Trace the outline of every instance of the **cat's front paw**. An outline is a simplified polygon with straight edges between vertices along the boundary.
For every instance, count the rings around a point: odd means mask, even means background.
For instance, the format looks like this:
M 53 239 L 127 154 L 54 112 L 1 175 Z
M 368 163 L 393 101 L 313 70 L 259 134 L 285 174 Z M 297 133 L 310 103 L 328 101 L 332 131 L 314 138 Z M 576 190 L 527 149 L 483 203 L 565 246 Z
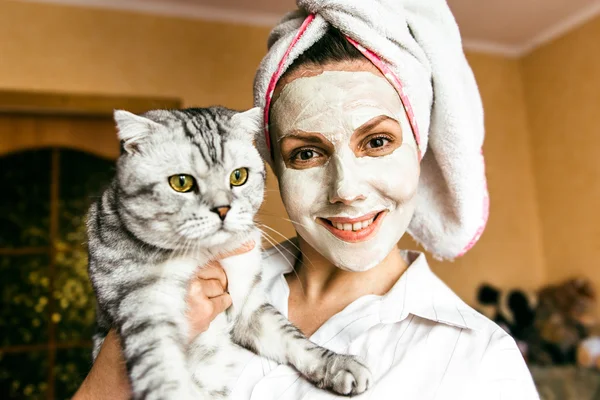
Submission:
M 372 380 L 372 376 L 370 370 L 355 357 L 347 355 L 341 355 L 337 354 L 329 360 L 327 364 L 325 377 L 321 384 L 323 388 L 330 390 L 343 395 L 356 395 L 365 392 L 369 387 Z

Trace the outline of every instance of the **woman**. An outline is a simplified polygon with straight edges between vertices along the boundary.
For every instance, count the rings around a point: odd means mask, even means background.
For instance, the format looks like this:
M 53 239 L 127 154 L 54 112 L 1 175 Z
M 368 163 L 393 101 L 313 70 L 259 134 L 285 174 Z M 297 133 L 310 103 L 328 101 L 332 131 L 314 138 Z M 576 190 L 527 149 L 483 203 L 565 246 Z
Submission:
M 264 283 L 273 304 L 315 342 L 336 351 L 359 355 L 371 369 L 376 382 L 362 397 L 376 399 L 537 399 L 532 379 L 513 340 L 498 327 L 468 307 L 430 271 L 423 254 L 399 251 L 395 246 L 406 230 L 437 256 L 452 258 L 468 250 L 480 236 L 487 217 L 487 195 L 480 152 L 483 136 L 481 104 L 474 80 L 463 55 L 457 27 L 444 0 L 334 1 L 298 1 L 302 10 L 289 16 L 272 32 L 270 49 L 256 76 L 255 103 L 265 108 L 266 132 L 263 153 L 278 177 L 284 205 L 298 233 L 297 242 L 287 242 L 267 252 Z M 336 397 L 312 386 L 289 367 L 278 365 L 248 353 L 245 369 L 238 378 L 231 397 L 242 399 L 311 399 Z M 117 339 L 111 332 L 76 399 L 127 398 L 128 385 Z M 225 274 L 216 264 L 203 269 L 190 291 L 192 337 L 203 331 L 215 315 L 229 307 Z

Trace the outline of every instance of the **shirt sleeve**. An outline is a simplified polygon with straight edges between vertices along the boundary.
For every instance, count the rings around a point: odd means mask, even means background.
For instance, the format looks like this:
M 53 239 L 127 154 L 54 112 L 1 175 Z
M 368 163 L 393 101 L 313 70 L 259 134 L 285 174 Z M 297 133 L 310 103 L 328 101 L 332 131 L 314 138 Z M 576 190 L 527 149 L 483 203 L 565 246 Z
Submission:
M 479 372 L 479 394 L 478 398 L 494 400 L 539 400 L 539 396 L 530 372 L 515 341 L 506 332 L 499 328 L 492 335 L 489 343 L 483 355 Z

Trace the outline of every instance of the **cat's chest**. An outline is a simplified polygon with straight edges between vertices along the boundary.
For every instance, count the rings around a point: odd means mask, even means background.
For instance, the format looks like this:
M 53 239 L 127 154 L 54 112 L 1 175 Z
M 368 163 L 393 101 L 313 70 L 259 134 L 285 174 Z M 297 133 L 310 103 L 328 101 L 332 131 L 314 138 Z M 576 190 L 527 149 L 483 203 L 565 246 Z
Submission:
M 193 376 L 196 383 L 205 393 L 217 393 L 232 387 L 234 381 L 240 374 L 243 367 L 255 356 L 251 352 L 235 344 L 231 339 L 231 329 L 232 325 L 224 312 L 213 320 L 208 330 L 198 336 L 190 347 L 190 359 L 192 366 Z

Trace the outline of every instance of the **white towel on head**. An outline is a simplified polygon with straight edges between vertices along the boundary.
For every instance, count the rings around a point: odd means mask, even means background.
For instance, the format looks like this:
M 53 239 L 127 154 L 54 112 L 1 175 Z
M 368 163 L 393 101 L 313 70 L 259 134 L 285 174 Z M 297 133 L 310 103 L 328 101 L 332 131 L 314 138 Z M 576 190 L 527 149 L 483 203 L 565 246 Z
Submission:
M 439 258 L 452 259 L 465 253 L 477 242 L 486 225 L 489 205 L 482 148 L 484 138 L 483 109 L 475 79 L 463 52 L 459 29 L 445 0 L 297 0 L 299 10 L 287 15 L 271 33 L 268 52 L 260 66 L 255 79 L 255 105 L 265 108 L 265 130 L 267 130 L 270 101 L 276 82 L 295 59 L 324 35 L 330 25 L 338 29 L 368 58 L 377 65 L 396 88 L 403 101 L 422 155 L 417 207 L 408 232 L 429 251 Z M 268 160 L 268 152 L 262 152 Z

